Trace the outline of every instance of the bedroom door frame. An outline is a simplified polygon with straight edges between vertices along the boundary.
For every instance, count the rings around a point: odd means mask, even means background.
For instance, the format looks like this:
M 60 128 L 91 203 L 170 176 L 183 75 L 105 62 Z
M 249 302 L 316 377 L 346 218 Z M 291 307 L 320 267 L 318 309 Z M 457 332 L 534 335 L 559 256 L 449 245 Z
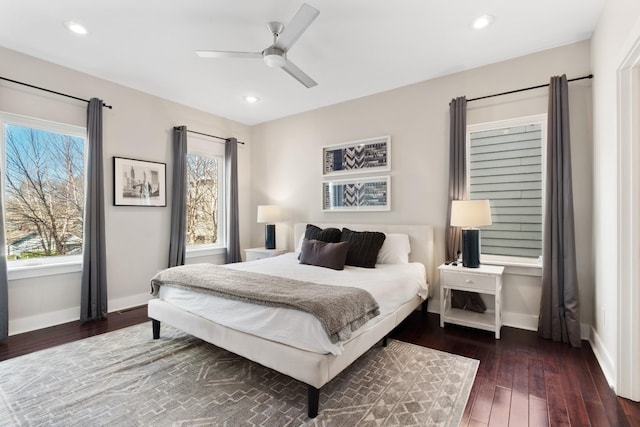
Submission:
M 617 332 L 616 383 L 615 388 L 617 394 L 635 401 L 640 401 L 640 366 L 637 362 L 640 358 L 640 310 L 636 309 L 640 306 L 640 25 L 637 25 L 633 33 L 635 40 L 618 69 L 618 232 L 618 305 Z

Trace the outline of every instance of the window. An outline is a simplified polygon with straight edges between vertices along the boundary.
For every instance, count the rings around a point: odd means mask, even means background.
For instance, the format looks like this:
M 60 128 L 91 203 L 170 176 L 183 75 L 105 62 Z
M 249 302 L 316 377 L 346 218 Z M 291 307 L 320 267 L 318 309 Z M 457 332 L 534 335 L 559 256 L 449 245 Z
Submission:
M 468 154 L 469 199 L 490 199 L 492 214 L 492 225 L 483 227 L 481 233 L 481 251 L 483 258 L 497 260 L 505 256 L 516 262 L 518 258 L 538 259 L 542 254 L 543 194 L 544 182 L 543 178 L 544 150 L 546 143 L 546 114 L 499 122 L 468 126 L 467 132 Z
M 62 258 L 78 258 L 82 254 L 85 177 L 85 148 L 86 132 L 84 128 L 13 115 L 0 112 L 0 150 L 2 154 L 2 186 L 4 205 L 5 228 L 9 266 L 56 263 Z
M 224 246 L 224 144 L 218 144 L 214 142 L 194 138 L 189 140 L 189 145 L 187 159 L 187 186 L 186 241 L 188 251 Z

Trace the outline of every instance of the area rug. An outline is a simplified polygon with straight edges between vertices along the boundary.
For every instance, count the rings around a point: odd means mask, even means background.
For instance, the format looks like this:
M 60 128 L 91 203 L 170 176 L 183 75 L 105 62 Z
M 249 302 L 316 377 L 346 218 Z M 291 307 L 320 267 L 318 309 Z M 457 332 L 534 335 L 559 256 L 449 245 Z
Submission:
M 164 325 L 161 340 L 151 339 L 151 323 L 145 323 L 12 359 L 0 363 L 0 424 L 22 426 L 298 426 L 399 426 L 422 425 L 457 426 L 460 422 L 479 363 L 475 360 L 393 340 L 386 347 L 375 346 L 320 391 L 320 414 L 314 420 L 307 417 L 307 387 L 302 383 Z

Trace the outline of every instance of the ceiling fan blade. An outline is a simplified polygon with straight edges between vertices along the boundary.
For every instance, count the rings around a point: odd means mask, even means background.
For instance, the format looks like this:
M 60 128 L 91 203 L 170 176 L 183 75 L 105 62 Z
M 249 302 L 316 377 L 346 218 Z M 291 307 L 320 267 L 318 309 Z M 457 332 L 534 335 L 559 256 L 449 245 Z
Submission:
M 274 45 L 274 46 L 287 52 L 290 48 L 298 39 L 315 19 L 319 15 L 319 11 L 313 7 L 305 3 L 303 4 L 294 17 L 278 37 Z
M 199 57 L 204 58 L 262 58 L 262 52 L 245 52 L 223 51 L 197 50 L 195 52 Z
M 313 87 L 318 84 L 305 73 L 292 63 L 291 61 L 287 60 L 285 65 L 281 68 L 286 72 L 306 87 L 309 88 Z

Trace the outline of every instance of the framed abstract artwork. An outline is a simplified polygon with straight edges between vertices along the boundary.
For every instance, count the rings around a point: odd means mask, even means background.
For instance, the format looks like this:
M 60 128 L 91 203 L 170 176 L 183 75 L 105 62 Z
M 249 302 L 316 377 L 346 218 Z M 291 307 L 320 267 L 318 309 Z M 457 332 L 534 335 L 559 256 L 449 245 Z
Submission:
M 366 177 L 349 179 L 326 181 L 322 182 L 322 210 L 327 212 L 362 211 L 389 211 L 391 208 L 391 195 L 390 176 L 378 176 L 374 177 Z
M 391 164 L 391 139 L 389 135 L 379 137 L 328 146 L 323 147 L 323 176 L 327 176 L 358 173 L 369 173 L 385 171 L 389 171 Z
M 162 207 L 166 206 L 166 164 L 148 161 L 139 160 L 117 157 L 113 157 L 114 173 L 114 206 L 141 206 Z

